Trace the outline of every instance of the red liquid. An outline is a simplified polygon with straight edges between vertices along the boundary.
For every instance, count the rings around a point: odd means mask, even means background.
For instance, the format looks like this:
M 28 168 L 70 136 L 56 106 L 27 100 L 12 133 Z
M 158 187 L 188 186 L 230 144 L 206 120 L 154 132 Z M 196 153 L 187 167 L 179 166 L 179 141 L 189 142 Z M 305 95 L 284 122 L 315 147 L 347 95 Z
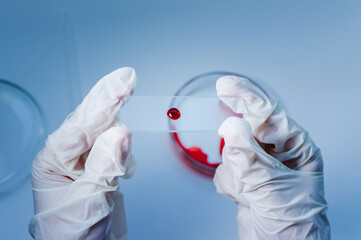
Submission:
M 176 108 L 172 108 L 168 110 L 167 115 L 167 116 L 173 120 L 176 120 L 180 118 L 181 116 L 181 115 L 180 111 Z
M 182 144 L 177 133 L 175 132 L 174 131 L 173 135 L 175 139 L 178 144 L 182 149 L 185 152 L 193 159 L 198 162 L 209 167 L 211 167 L 215 169 L 219 166 L 219 163 L 212 163 L 208 162 L 208 157 L 206 153 L 204 153 L 202 149 L 198 147 L 192 146 L 194 147 L 187 148 Z
M 224 138 L 221 138 L 220 145 L 220 155 L 222 155 L 223 150 L 225 143 L 225 142 Z

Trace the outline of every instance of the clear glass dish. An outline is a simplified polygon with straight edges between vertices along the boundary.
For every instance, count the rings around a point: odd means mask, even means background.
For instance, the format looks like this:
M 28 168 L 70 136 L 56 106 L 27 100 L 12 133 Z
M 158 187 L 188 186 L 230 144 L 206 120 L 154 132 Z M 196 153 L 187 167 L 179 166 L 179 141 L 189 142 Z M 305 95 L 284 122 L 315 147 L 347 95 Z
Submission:
M 45 128 L 43 115 L 37 103 L 32 96 L 20 87 L 12 83 L 0 79 L 0 165 L 0 194 L 6 191 L 15 189 L 29 175 L 32 161 L 44 143 L 45 135 Z
M 212 177 L 217 167 L 221 162 L 221 155 L 224 144 L 224 141 L 218 135 L 216 127 L 213 131 L 176 131 L 182 129 L 191 124 L 181 118 L 174 120 L 168 118 L 168 127 L 172 141 L 177 153 L 178 157 L 191 169 L 206 176 Z M 235 113 L 218 99 L 212 102 L 212 106 L 204 104 L 200 101 L 191 101 L 193 98 L 181 97 L 177 96 L 190 96 L 200 98 L 205 96 L 217 98 L 216 86 L 216 82 L 221 76 L 228 75 L 233 75 L 243 77 L 248 79 L 267 94 L 262 86 L 250 78 L 238 73 L 222 71 L 217 72 L 211 72 L 199 75 L 189 80 L 178 89 L 169 105 L 169 108 L 181 108 L 183 113 L 187 112 L 190 116 L 193 113 L 201 117 L 201 121 L 207 126 L 215 126 L 219 127 L 221 123 L 220 119 L 224 119 L 230 116 L 244 117 L 243 115 Z

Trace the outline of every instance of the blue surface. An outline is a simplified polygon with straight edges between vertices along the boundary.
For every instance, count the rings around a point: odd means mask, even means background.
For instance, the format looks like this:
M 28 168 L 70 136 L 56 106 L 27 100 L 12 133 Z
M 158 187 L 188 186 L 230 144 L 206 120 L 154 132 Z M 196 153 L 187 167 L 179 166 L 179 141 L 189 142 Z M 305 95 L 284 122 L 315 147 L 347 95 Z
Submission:
M 359 217 L 361 213 L 360 169 L 361 115 L 360 107 L 361 43 L 361 3 L 357 1 L 310 1 L 108 1 L 104 2 L 82 1 L 1 1 L 0 6 L 0 77 L 15 82 L 29 91 L 40 103 L 46 115 L 50 132 L 57 127 L 78 101 L 100 77 L 121 66 L 131 66 L 135 68 L 139 79 L 136 91 L 137 95 L 168 95 L 174 93 L 184 81 L 200 73 L 216 70 L 225 70 L 243 73 L 274 89 L 286 104 L 291 116 L 307 130 L 321 149 L 324 157 L 326 196 L 330 206 L 328 211 L 333 239 L 358 239 L 361 234 Z M 236 208 L 234 203 L 216 194 L 212 182 L 196 175 L 186 169 L 168 146 L 168 135 L 134 135 L 134 154 L 138 160 L 139 168 L 134 178 L 120 183 L 120 187 L 125 195 L 129 234 L 129 239 L 237 239 Z M 28 180 L 22 187 L 6 196 L 0 196 L 0 239 L 30 239 L 27 232 L 27 224 L 33 213 L 30 183 Z M 69 53 L 68 62 L 63 64 L 53 64 L 67 48 Z M 67 38 L 65 45 L 55 40 L 71 34 L 71 25 L 74 33 L 74 38 Z

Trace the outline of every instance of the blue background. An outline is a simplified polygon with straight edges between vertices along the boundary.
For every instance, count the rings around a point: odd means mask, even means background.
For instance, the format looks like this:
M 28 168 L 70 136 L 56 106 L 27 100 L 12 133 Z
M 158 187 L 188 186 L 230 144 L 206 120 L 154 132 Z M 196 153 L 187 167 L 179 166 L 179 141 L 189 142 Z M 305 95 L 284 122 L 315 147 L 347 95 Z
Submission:
M 328 213 L 333 239 L 360 239 L 361 194 L 360 185 L 361 153 L 361 112 L 360 108 L 361 74 L 361 3 L 357 1 L 114 1 L 13 1 L 1 0 L 0 5 L 0 78 L 19 84 L 36 98 L 45 114 L 48 134 L 56 129 L 70 111 L 79 103 L 81 99 L 102 76 L 121 66 L 133 66 L 138 74 L 137 95 L 172 95 L 184 81 L 200 73 L 216 70 L 225 70 L 237 72 L 247 75 L 274 89 L 286 105 L 291 116 L 309 132 L 322 151 L 325 164 L 325 189 L 329 207 Z M 212 182 L 191 172 L 179 161 L 168 143 L 169 136 L 148 134 L 140 137 L 134 136 L 134 154 L 140 165 L 134 178 L 120 183 L 120 187 L 125 196 L 129 235 L 129 239 L 237 239 L 236 207 L 233 202 L 217 194 Z M 18 190 L 0 196 L 0 239 L 30 239 L 26 226 L 33 214 L 33 204 L 29 178 Z

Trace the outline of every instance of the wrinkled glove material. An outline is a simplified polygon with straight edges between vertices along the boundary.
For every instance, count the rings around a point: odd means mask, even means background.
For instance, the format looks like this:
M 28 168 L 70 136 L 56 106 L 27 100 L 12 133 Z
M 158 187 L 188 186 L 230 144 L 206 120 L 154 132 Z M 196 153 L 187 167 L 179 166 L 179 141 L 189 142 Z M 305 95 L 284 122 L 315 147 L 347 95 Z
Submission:
M 131 135 L 123 124 L 119 126 L 116 116 L 121 106 L 128 101 L 134 90 L 137 78 L 134 69 L 125 67 L 118 69 L 99 80 L 75 111 L 71 113 L 59 128 L 47 138 L 45 147 L 37 156 L 33 163 L 32 170 L 32 180 L 35 214 L 29 225 L 29 232 L 36 239 L 65 239 L 69 240 L 88 239 L 109 239 L 113 240 L 126 239 L 127 235 L 123 197 L 118 190 L 117 181 L 119 177 L 128 178 L 133 174 L 136 168 L 136 164 L 130 153 L 131 147 Z
M 324 196 L 323 162 L 320 150 L 311 139 L 308 133 L 286 114 L 280 103 L 271 100 L 258 88 L 245 78 L 233 76 L 223 76 L 217 82 L 217 93 L 220 99 L 235 112 L 243 114 L 243 119 L 234 117 L 227 118 L 218 130 L 219 135 L 225 139 L 225 145 L 222 155 L 222 164 L 217 168 L 214 181 L 218 192 L 232 199 L 237 202 L 239 211 L 237 216 L 240 239 L 330 239 L 330 226 L 326 215 L 327 205 Z M 226 96 L 236 96 L 241 98 L 237 100 Z

